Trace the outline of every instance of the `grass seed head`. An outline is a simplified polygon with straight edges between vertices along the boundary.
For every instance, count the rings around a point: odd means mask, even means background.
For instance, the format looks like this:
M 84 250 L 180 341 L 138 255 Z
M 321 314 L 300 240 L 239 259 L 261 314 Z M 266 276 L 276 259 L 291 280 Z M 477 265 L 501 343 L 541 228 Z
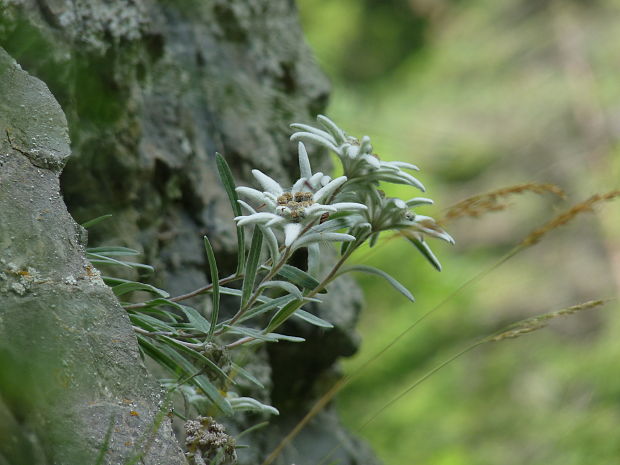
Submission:
M 592 212 L 595 205 L 606 201 L 610 201 L 620 196 L 620 190 L 613 190 L 603 194 L 596 194 L 584 201 L 573 206 L 564 212 L 558 215 L 541 227 L 535 230 L 531 233 L 521 242 L 520 246 L 524 247 L 528 247 L 536 244 L 549 232 L 568 223 L 583 212 Z
M 561 198 L 566 198 L 565 194 L 563 190 L 557 186 L 552 184 L 526 183 L 503 188 L 470 197 L 459 202 L 449 208 L 443 217 L 438 223 L 443 224 L 462 217 L 470 217 L 477 218 L 482 215 L 491 212 L 505 210 L 509 205 L 505 200 L 508 196 L 530 192 L 538 194 L 551 193 L 556 195 Z

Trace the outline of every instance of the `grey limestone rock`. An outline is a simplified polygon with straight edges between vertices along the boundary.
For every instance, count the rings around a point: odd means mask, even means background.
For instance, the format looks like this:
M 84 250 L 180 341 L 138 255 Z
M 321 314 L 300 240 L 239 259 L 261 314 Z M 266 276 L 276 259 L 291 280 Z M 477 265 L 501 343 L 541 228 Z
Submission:
M 147 450 L 144 463 L 165 465 L 186 463 L 166 417 L 156 433 L 152 430 L 163 400 L 158 383 L 149 376 L 139 356 L 137 343 L 127 316 L 110 290 L 85 258 L 82 228 L 71 218 L 59 193 L 59 171 L 70 152 L 65 118 L 59 105 L 41 81 L 28 75 L 0 48 L 0 95 L 2 99 L 0 146 L 0 298 L 0 354 L 3 371 L 17 365 L 12 378 L 2 379 L 0 423 L 12 422 L 29 431 L 28 441 L 19 445 L 20 453 L 10 449 L 10 442 L 20 442 L 20 428 L 8 428 L 0 443 L 1 463 L 21 464 L 58 463 L 69 465 L 94 464 L 112 422 L 111 435 L 103 463 L 116 464 L 129 459 L 149 441 L 155 444 Z M 27 391 L 19 403 L 11 393 L 10 383 L 20 384 L 19 389 Z M 21 455 L 30 444 L 34 444 L 35 456 Z M 28 377 L 36 377 L 35 382 L 28 383 Z

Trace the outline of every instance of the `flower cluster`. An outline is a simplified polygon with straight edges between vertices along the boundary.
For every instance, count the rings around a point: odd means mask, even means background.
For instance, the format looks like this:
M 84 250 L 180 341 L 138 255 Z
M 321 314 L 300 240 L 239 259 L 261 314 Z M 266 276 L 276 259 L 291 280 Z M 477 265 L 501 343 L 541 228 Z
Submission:
M 278 228 L 284 230 L 284 243 L 286 247 L 294 246 L 296 248 L 320 241 L 352 241 L 356 238 L 348 234 L 336 233 L 325 227 L 319 232 L 308 232 L 313 225 L 319 222 L 323 215 L 340 212 L 347 213 L 367 210 L 367 205 L 355 202 L 332 202 L 335 193 L 347 182 L 348 178 L 344 176 L 333 179 L 320 172 L 313 174 L 305 147 L 299 142 L 299 163 L 302 176 L 288 191 L 273 179 L 258 170 L 253 170 L 252 173 L 263 189 L 262 191 L 248 187 L 237 187 L 236 191 L 241 195 L 253 201 L 259 206 L 255 209 L 242 200 L 238 201 L 250 214 L 234 218 L 239 226 L 250 224 L 264 225 L 268 228 Z
M 372 247 L 381 232 L 391 230 L 406 230 L 406 236 L 420 248 L 428 249 L 423 240 L 425 235 L 453 243 L 453 239 L 429 217 L 416 214 L 411 210 L 416 206 L 434 203 L 430 199 L 418 197 L 405 201 L 401 199 L 387 197 L 381 188 L 382 184 L 405 184 L 426 191 L 421 182 L 407 171 L 418 171 L 417 167 L 409 163 L 397 161 L 382 161 L 374 152 L 368 136 L 364 136 L 361 141 L 348 135 L 326 116 L 319 115 L 317 119 L 323 129 L 303 124 L 290 125 L 297 130 L 290 139 L 298 142 L 299 165 L 301 177 L 290 189 L 285 189 L 277 182 L 257 169 L 252 172 L 263 191 L 248 187 L 238 187 L 236 192 L 246 199 L 254 202 L 255 208 L 242 200 L 238 201 L 249 214 L 235 217 L 239 226 L 256 224 L 263 230 L 273 255 L 278 255 L 279 242 L 275 234 L 281 230 L 284 240 L 284 246 L 292 249 L 311 246 L 320 241 L 353 242 L 360 244 L 369 238 Z M 315 143 L 334 152 L 341 161 L 344 175 L 335 179 L 321 173 L 312 173 L 304 142 Z M 348 232 L 337 232 L 344 229 Z
M 209 463 L 217 457 L 219 452 L 223 455 L 226 463 L 237 463 L 236 442 L 234 438 L 226 433 L 225 427 L 218 423 L 211 417 L 198 416 L 195 420 L 190 420 L 186 421 L 185 426 L 186 435 L 185 444 L 188 451 L 185 455 L 193 464 Z
M 322 130 L 311 126 L 297 123 L 290 125 L 295 129 L 301 129 L 290 137 L 292 141 L 299 141 L 314 142 L 334 152 L 339 158 L 343 167 L 344 174 L 352 182 L 371 182 L 383 181 L 391 183 L 411 185 L 425 191 L 424 185 L 404 169 L 418 171 L 418 167 L 410 163 L 395 161 L 390 162 L 382 161 L 374 152 L 368 136 L 362 137 L 361 141 L 348 135 L 326 116 L 320 115 L 316 118 L 327 130 Z

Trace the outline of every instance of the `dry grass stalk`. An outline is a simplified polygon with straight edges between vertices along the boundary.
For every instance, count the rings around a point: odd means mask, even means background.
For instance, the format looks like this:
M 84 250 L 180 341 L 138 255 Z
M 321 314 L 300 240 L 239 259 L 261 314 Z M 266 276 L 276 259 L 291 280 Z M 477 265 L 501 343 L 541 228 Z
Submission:
M 387 409 L 435 373 L 465 354 L 485 343 L 499 341 L 512 338 L 516 338 L 522 335 L 545 327 L 550 320 L 561 316 L 573 314 L 580 311 L 600 306 L 608 302 L 610 300 L 594 300 L 524 320 L 511 325 L 498 334 L 493 335 L 475 342 L 433 368 L 402 392 L 385 404 L 368 418 L 356 431 L 360 431 Z M 332 451 L 329 455 L 340 446 L 340 442 Z
M 552 184 L 526 183 L 503 188 L 470 197 L 461 201 L 449 208 L 443 217 L 437 223 L 444 224 L 455 219 L 463 217 L 472 217 L 476 218 L 486 213 L 490 212 L 503 210 L 507 208 L 510 204 L 500 201 L 507 197 L 516 194 L 520 194 L 530 192 L 538 194 L 551 193 L 556 195 L 562 198 L 566 197 L 564 191 L 556 185 Z
M 620 196 L 620 190 L 614 190 L 603 194 L 596 194 L 584 201 L 573 206 L 564 212 L 555 217 L 540 228 L 536 229 L 525 238 L 519 245 L 521 247 L 527 247 L 538 243 L 544 235 L 553 230 L 568 223 L 579 214 L 592 211 L 595 204 L 606 201 L 610 201 Z
M 506 329 L 499 333 L 484 339 L 480 342 L 496 342 L 507 339 L 512 339 L 517 338 L 523 335 L 543 328 L 547 326 L 550 320 L 563 316 L 573 314 L 588 309 L 594 308 L 606 304 L 610 300 L 594 300 L 568 307 L 552 312 L 540 315 L 520 321 L 509 326 Z

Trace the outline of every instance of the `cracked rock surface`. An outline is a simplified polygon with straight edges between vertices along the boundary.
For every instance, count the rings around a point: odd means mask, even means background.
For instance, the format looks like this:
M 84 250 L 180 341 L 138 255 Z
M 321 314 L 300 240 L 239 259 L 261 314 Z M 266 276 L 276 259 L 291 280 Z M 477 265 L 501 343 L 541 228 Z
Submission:
M 59 193 L 59 171 L 70 153 L 66 121 L 59 105 L 41 81 L 29 75 L 0 48 L 0 123 L 3 130 L 0 136 L 0 273 L 0 354 L 3 370 L 13 371 L 13 379 L 4 378 L 0 390 L 0 429 L 4 427 L 0 456 L 10 463 L 59 463 L 71 465 L 94 463 L 111 423 L 112 429 L 104 463 L 121 463 L 132 456 L 144 440 L 157 444 L 148 450 L 143 463 L 165 465 L 186 463 L 172 432 L 169 420 L 165 421 L 155 435 L 149 433 L 162 401 L 159 385 L 148 374 L 139 356 L 137 343 L 127 316 L 110 290 L 84 256 L 84 231 L 70 216 Z M 16 450 L 10 450 L 10 442 L 17 442 Z

